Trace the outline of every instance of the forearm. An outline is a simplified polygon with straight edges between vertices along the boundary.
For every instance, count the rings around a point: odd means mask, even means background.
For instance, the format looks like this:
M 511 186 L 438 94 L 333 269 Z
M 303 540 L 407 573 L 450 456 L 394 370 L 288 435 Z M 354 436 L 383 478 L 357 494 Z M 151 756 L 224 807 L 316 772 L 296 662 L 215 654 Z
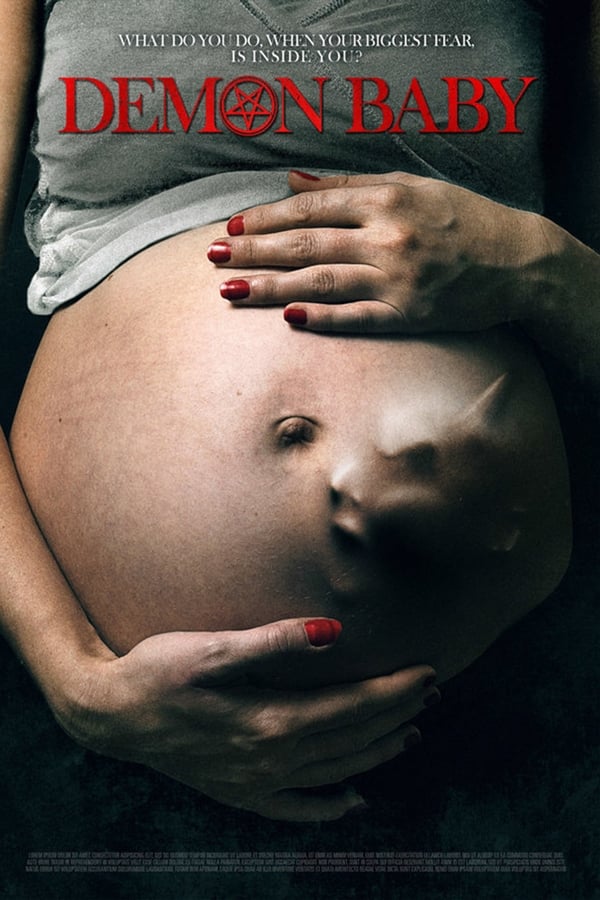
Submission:
M 112 657 L 90 624 L 60 571 L 37 526 L 22 490 L 4 437 L 0 432 L 0 630 L 14 647 L 40 685 L 58 717 L 64 721 L 83 689 L 84 661 L 88 675 L 94 658 Z M 0 253 L 4 247 L 12 219 L 14 198 L 18 187 L 21 163 L 31 119 L 31 108 L 39 62 L 41 4 L 36 0 L 0 0 L 0 178 Z
M 541 242 L 546 248 L 540 252 L 538 264 L 530 268 L 529 287 L 522 295 L 523 313 L 516 317 L 533 339 L 546 351 L 553 355 L 596 393 L 600 392 L 600 354 L 598 346 L 600 336 L 600 256 L 550 220 L 535 216 Z
M 40 10 L 38 0 L 19 0 L 19 4 L 11 0 L 0 0 L 0 95 L 2 99 L 0 106 L 0 254 L 4 251 L 11 223 L 15 198 L 18 187 L 23 156 L 32 119 L 32 105 L 38 73 L 40 45 Z
M 75 674 L 84 663 L 113 657 L 89 622 L 57 565 L 38 528 L 20 486 L 4 436 L 0 440 L 0 616 L 0 628 L 40 685 L 54 709 L 60 715 L 62 705 L 74 701 L 78 689 Z M 73 698 L 66 696 L 69 689 L 73 694 Z

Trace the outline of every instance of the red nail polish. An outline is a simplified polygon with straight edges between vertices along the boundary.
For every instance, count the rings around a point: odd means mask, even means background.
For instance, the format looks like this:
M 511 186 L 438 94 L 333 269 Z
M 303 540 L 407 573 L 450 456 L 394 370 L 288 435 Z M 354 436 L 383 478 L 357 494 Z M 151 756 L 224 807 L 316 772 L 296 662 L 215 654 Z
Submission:
M 337 639 L 342 630 L 342 626 L 340 622 L 334 619 L 315 619 L 304 622 L 304 627 L 310 643 L 314 646 L 319 647 L 333 644 Z
M 292 169 L 294 170 L 290 170 L 290 174 L 292 174 L 307 180 L 312 181 L 318 181 L 322 180 L 317 176 L 303 171 Z
M 242 215 L 237 215 L 230 219 L 227 225 L 227 233 L 231 236 L 236 236 L 240 235 L 244 233 L 244 219 Z
M 250 286 L 248 282 L 242 279 L 232 279 L 232 280 L 225 282 L 220 285 L 220 293 L 223 298 L 231 301 L 244 299 L 248 297 L 250 293 Z
M 299 326 L 307 325 L 307 315 L 306 310 L 294 308 L 285 308 L 283 314 L 285 321 L 292 325 Z
M 229 261 L 231 257 L 231 248 L 229 244 L 223 241 L 219 241 L 217 242 L 213 242 L 209 247 L 207 253 L 208 258 L 211 262 L 218 263 L 224 263 Z

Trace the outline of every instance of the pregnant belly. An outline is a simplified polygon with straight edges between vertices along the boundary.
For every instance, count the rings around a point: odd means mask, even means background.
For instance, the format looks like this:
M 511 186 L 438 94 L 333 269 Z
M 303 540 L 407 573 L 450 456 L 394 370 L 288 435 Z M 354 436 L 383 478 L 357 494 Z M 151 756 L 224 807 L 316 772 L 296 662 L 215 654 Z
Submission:
M 444 678 L 467 665 L 514 619 L 541 600 L 560 577 L 569 551 L 567 518 L 556 524 L 548 545 L 552 563 L 542 583 L 519 604 L 512 597 L 510 604 L 489 586 L 480 591 L 444 589 L 419 592 L 413 581 L 400 584 L 397 591 L 346 602 L 323 590 L 308 566 L 281 579 L 281 565 L 269 561 L 269 546 L 253 508 L 240 508 L 220 490 L 214 463 L 231 458 L 226 422 L 259 404 L 266 363 L 283 370 L 282 341 L 288 358 L 301 354 L 310 369 L 311 354 L 324 373 L 338 367 L 342 341 L 293 331 L 283 323 L 280 310 L 234 310 L 218 296 L 222 275 L 204 259 L 208 242 L 224 233 L 221 225 L 189 232 L 153 246 L 125 264 L 89 295 L 54 315 L 36 357 L 21 400 L 11 438 L 18 470 L 38 522 L 86 611 L 107 643 L 120 654 L 150 634 L 174 630 L 218 630 L 244 628 L 287 617 L 329 615 L 342 619 L 344 631 L 336 649 L 323 655 L 312 677 L 324 682 L 363 677 L 412 663 L 431 663 Z M 357 359 L 368 360 L 373 345 L 357 343 Z M 293 683 L 305 683 L 305 673 L 289 671 L 285 678 Z M 565 477 L 562 469 L 555 490 L 565 494 Z M 235 446 L 232 455 L 242 459 L 245 449 Z

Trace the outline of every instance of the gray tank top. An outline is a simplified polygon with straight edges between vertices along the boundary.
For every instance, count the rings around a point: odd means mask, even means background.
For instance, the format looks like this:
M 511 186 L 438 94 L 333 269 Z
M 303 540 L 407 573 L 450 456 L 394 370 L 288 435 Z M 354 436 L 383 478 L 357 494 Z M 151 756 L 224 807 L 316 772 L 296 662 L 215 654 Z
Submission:
M 39 92 L 34 151 L 40 163 L 40 182 L 27 214 L 27 234 L 41 264 L 29 292 L 30 309 L 43 314 L 89 290 L 125 259 L 152 243 L 186 229 L 226 218 L 245 207 L 287 195 L 285 170 L 385 172 L 399 170 L 450 180 L 509 204 L 540 211 L 543 193 L 540 151 L 544 83 L 543 4 L 530 0 L 434 0 L 426 5 L 413 0 L 386 3 L 361 0 L 224 0 L 220 3 L 155 0 L 117 5 L 105 0 L 49 0 L 47 10 L 45 55 Z M 523 91 L 511 117 L 511 103 Z

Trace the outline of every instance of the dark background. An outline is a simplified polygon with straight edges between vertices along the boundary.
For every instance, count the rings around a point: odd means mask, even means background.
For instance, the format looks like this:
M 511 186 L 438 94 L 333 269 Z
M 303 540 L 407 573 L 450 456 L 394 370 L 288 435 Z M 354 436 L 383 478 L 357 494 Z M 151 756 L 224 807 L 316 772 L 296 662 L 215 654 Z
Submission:
M 416 897 L 420 900 L 510 898 L 533 900 L 592 900 L 600 896 L 598 701 L 600 658 L 598 651 L 597 494 L 597 422 L 582 392 L 550 361 L 550 374 L 558 388 L 574 475 L 577 543 L 572 569 L 557 593 L 498 642 L 481 660 L 444 689 L 444 703 L 426 713 L 421 724 L 425 742 L 416 751 L 356 781 L 370 803 L 369 811 L 334 824 L 299 825 L 276 823 L 218 806 L 170 780 L 140 768 L 85 752 L 62 734 L 24 668 L 4 644 L 0 648 L 2 681 L 0 760 L 0 821 L 1 831 L 0 895 L 21 900 L 80 898 L 235 898 Z M 49 851 L 405 851 L 553 851 L 565 854 L 565 874 L 263 874 L 25 874 L 28 852 Z M 23 293 L 34 264 L 16 228 L 3 274 L 0 316 L 0 417 L 6 429 L 45 321 L 26 314 Z M 583 182 L 579 205 L 582 225 L 569 219 L 579 160 L 561 153 L 564 142 L 552 127 L 548 136 L 554 192 L 551 213 L 588 240 L 594 240 L 594 219 L 585 215 L 586 203 L 597 208 Z M 564 76 L 567 65 L 574 78 L 581 60 L 565 46 L 560 22 L 551 34 L 553 52 L 562 60 L 555 88 L 566 95 L 571 81 Z M 23 197 L 34 179 L 34 168 L 28 164 Z

